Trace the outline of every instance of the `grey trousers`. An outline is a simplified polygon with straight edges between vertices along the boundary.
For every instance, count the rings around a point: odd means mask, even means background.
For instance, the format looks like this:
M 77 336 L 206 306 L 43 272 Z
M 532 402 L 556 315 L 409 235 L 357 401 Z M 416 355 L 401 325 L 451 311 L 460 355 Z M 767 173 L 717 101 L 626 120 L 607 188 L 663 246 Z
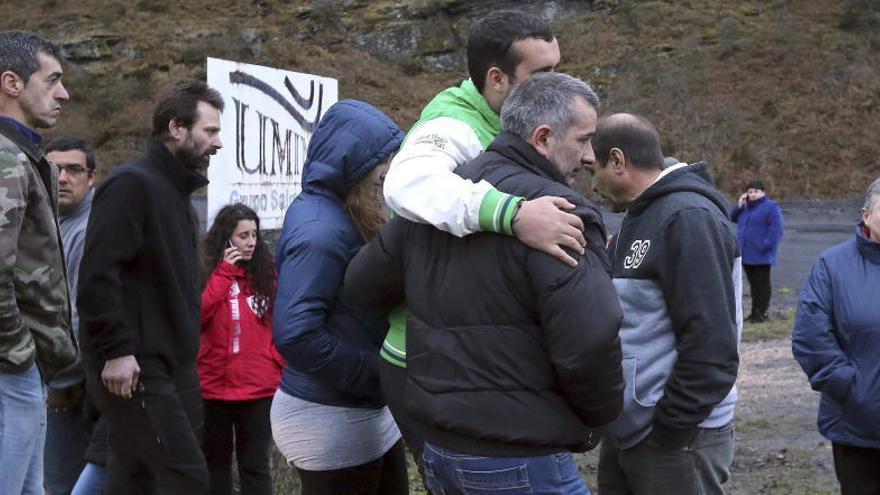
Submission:
M 701 428 L 689 445 L 682 449 L 670 449 L 659 446 L 649 441 L 645 441 L 627 450 L 620 450 L 606 439 L 601 443 L 598 477 L 598 486 L 600 495 L 708 495 L 723 494 L 722 484 L 729 480 L 734 451 L 734 423 L 711 429 Z

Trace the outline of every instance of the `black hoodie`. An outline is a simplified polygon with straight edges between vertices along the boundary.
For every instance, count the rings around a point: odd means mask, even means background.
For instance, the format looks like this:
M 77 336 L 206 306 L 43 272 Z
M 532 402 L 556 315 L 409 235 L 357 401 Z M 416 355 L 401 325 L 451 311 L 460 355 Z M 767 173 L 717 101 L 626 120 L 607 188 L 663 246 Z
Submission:
M 720 427 L 732 420 L 736 398 L 734 385 L 738 368 L 737 344 L 741 325 L 741 272 L 735 225 L 728 220 L 726 199 L 714 188 L 705 163 L 670 169 L 629 205 L 620 229 L 609 244 L 614 280 L 624 314 L 620 335 L 626 384 L 623 413 L 608 430 L 618 447 L 625 449 L 636 445 L 651 434 L 659 444 L 675 448 L 687 445 L 698 427 Z
M 585 199 L 569 189 L 559 171 L 529 145 L 513 134 L 501 133 L 483 154 L 455 171 L 470 180 L 486 180 L 507 193 L 532 198 L 548 195 L 564 196 L 578 206 L 575 211 L 584 222 L 591 246 L 574 269 L 542 252 L 531 250 L 514 237 L 482 232 L 461 239 L 431 227 L 396 218 L 350 262 L 345 288 L 366 307 L 387 308 L 399 300 L 404 287 L 410 314 L 407 323 L 407 406 L 411 416 L 426 426 L 427 440 L 436 445 L 469 454 L 495 456 L 527 456 L 594 447 L 599 437 L 590 430 L 611 422 L 620 412 L 622 388 L 620 344 L 617 335 L 622 314 L 607 271 L 609 266 L 604 248 L 604 228 L 598 211 Z

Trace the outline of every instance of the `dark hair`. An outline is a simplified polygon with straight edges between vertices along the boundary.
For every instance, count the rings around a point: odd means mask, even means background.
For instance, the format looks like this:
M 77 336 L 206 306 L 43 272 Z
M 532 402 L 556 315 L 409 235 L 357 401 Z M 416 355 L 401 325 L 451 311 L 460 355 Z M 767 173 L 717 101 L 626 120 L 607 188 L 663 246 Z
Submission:
M 765 191 L 764 183 L 760 180 L 752 180 L 747 184 L 747 188 L 745 189 L 757 189 L 763 191 Z
M 155 107 L 153 115 L 153 138 L 165 140 L 167 136 L 169 123 L 174 120 L 190 130 L 198 117 L 197 107 L 200 101 L 207 103 L 222 112 L 224 108 L 224 102 L 221 95 L 214 89 L 210 87 L 204 82 L 195 80 L 179 82 L 160 96 Z
M 32 74 L 40 69 L 39 52 L 57 59 L 60 63 L 62 59 L 60 46 L 31 32 L 12 30 L 0 32 L 0 74 L 9 70 L 18 75 L 27 85 Z
M 517 66 L 521 61 L 521 57 L 517 50 L 513 49 L 513 43 L 522 39 L 535 38 L 550 42 L 554 39 L 550 26 L 539 17 L 524 12 L 508 10 L 501 10 L 489 14 L 474 25 L 469 36 L 467 49 L 468 69 L 471 80 L 480 92 L 484 89 L 486 74 L 491 67 L 496 66 L 507 75 L 513 75 Z
M 253 209 L 241 203 L 224 206 L 217 214 L 211 227 L 207 232 L 204 243 L 205 264 L 204 269 L 204 281 L 223 259 L 228 241 L 241 220 L 251 220 L 256 223 L 257 231 L 257 238 L 255 248 L 251 260 L 241 262 L 241 266 L 246 270 L 248 282 L 252 289 L 254 299 L 255 313 L 259 314 L 261 319 L 271 317 L 275 296 L 275 271 L 272 256 L 261 235 L 259 217 Z
M 83 152 L 86 157 L 86 166 L 89 171 L 94 171 L 96 166 L 95 161 L 95 153 L 94 149 L 89 143 L 84 140 L 74 136 L 65 135 L 61 135 L 48 142 L 45 146 L 45 152 L 47 153 L 55 151 L 64 152 L 62 151 L 78 150 Z
M 627 159 L 634 167 L 642 169 L 662 169 L 664 157 L 660 145 L 659 135 L 655 127 L 646 119 L 640 116 L 632 114 L 616 114 L 609 117 L 605 117 L 599 120 L 596 133 L 592 140 L 597 166 L 604 167 L 607 163 L 612 148 L 618 148 L 623 152 Z

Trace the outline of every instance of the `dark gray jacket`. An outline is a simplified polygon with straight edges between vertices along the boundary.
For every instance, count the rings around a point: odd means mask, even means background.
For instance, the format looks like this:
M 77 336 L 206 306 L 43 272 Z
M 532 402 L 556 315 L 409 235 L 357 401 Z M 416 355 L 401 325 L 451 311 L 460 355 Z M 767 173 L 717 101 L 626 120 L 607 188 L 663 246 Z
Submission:
M 686 445 L 700 427 L 721 427 L 733 419 L 736 396 L 735 382 L 738 368 L 737 347 L 742 324 L 741 295 L 741 267 L 735 227 L 728 219 L 726 199 L 714 188 L 705 163 L 671 168 L 629 205 L 620 229 L 610 244 L 614 282 L 624 314 L 620 335 L 626 384 L 623 413 L 609 428 L 610 437 L 622 449 L 633 447 L 652 433 L 658 443 L 674 448 Z
M 428 442 L 471 455 L 524 456 L 593 448 L 599 436 L 591 430 L 611 422 L 620 412 L 623 386 L 618 331 L 622 314 L 608 274 L 609 263 L 604 248 L 605 231 L 599 213 L 587 200 L 570 190 L 555 167 L 520 138 L 502 132 L 483 154 L 455 171 L 473 181 L 486 180 L 507 193 L 528 198 L 550 195 L 563 196 L 578 206 L 574 212 L 582 218 L 591 247 L 574 269 L 542 252 L 532 250 L 513 237 L 483 232 L 460 238 L 431 227 L 396 218 L 351 261 L 346 278 L 346 291 L 367 307 L 389 309 L 405 295 L 409 308 L 407 340 L 407 405 L 411 416 L 425 426 Z

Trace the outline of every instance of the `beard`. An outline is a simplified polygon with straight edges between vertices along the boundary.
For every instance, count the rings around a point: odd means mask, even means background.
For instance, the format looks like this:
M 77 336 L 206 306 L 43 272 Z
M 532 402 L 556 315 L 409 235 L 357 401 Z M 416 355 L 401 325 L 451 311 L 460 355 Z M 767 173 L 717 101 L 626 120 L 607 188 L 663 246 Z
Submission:
M 185 168 L 199 172 L 203 172 L 209 167 L 210 157 L 203 153 L 199 153 L 191 138 L 189 139 L 174 151 L 173 155 L 177 161 L 185 167 Z
M 185 147 L 175 151 L 174 156 L 176 160 L 188 169 L 201 172 L 208 169 L 210 158 L 204 155 L 196 153 L 193 149 Z

